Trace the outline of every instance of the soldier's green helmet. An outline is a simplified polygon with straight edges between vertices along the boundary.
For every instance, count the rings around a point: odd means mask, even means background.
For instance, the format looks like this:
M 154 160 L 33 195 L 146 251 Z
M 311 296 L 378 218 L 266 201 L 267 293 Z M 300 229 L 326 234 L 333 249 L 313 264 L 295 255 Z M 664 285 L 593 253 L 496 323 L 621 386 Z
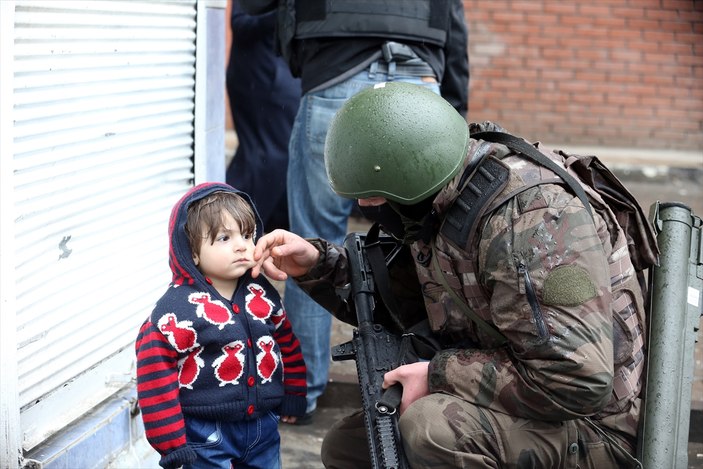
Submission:
M 424 199 L 435 193 L 459 171 L 467 154 L 469 143 L 469 131 L 465 119 L 442 97 L 423 86 L 400 82 L 390 82 L 379 84 L 361 91 L 348 100 L 338 111 L 331 122 L 325 142 L 324 157 L 327 175 L 333 190 L 345 198 L 383 197 L 403 205 L 411 205 Z

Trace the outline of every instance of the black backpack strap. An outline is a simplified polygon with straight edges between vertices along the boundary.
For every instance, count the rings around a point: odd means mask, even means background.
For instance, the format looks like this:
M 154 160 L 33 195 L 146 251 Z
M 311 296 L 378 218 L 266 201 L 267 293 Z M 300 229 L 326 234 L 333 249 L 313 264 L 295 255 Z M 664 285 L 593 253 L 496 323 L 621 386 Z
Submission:
M 551 170 L 565 181 L 574 192 L 577 197 L 579 198 L 591 217 L 593 217 L 591 205 L 585 192 L 581 186 L 574 177 L 569 174 L 566 170 L 544 155 L 532 145 L 522 139 L 503 132 L 489 131 L 472 133 L 470 138 L 483 140 L 505 145 L 512 150 L 521 154 L 539 164 Z
M 477 223 L 495 198 L 507 185 L 510 173 L 509 167 L 495 158 L 483 156 L 476 164 L 465 171 L 458 187 L 463 188 L 458 196 L 445 213 L 440 230 L 442 235 L 457 246 L 467 250 L 476 228 Z M 465 181 L 470 177 L 469 183 Z

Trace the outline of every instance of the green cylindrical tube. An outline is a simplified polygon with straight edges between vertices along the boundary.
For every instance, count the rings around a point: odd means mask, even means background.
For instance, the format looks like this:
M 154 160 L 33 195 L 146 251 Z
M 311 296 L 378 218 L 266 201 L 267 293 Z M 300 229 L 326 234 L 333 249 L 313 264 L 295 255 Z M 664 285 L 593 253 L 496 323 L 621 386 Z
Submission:
M 660 261 L 658 266 L 653 267 L 650 290 L 651 298 L 648 332 L 648 365 L 646 391 L 642 428 L 640 434 L 640 457 L 645 469 L 674 468 L 687 468 L 687 452 L 690 417 L 691 389 L 694 370 L 694 350 L 698 323 L 701 312 L 701 219 L 693 215 L 691 208 L 679 203 L 658 203 L 652 208 L 655 215 L 654 223 L 660 252 Z

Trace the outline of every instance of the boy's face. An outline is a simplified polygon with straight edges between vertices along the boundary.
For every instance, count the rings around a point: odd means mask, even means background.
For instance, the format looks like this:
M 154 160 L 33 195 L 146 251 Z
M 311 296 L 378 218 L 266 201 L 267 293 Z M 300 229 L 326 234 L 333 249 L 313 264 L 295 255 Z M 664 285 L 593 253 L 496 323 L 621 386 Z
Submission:
M 202 236 L 199 255 L 193 253 L 193 260 L 203 274 L 210 279 L 215 287 L 231 285 L 233 281 L 241 277 L 244 273 L 255 265 L 253 254 L 255 246 L 252 233 L 242 234 L 238 223 L 232 218 L 230 214 L 225 212 L 223 216 L 224 225 L 218 232 L 212 245 L 208 233 L 201 233 Z

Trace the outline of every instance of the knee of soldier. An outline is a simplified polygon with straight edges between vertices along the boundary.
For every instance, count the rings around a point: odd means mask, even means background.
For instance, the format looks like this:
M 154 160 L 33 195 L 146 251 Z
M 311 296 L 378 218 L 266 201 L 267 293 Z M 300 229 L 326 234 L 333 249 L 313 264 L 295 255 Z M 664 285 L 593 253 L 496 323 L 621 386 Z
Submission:
M 344 434 L 334 427 L 333 425 L 324 436 L 320 452 L 321 460 L 325 468 L 332 468 L 337 467 L 337 463 L 344 460 L 346 446 L 344 443 Z
M 414 402 L 402 415 L 399 420 L 399 428 L 406 448 L 411 447 L 416 451 L 420 453 L 428 451 L 449 450 L 455 448 L 471 435 L 480 429 L 480 423 L 474 414 L 476 407 L 466 402 L 443 394 L 431 394 Z
M 360 467 L 370 467 L 371 463 L 368 449 L 364 422 L 362 413 L 354 413 L 333 424 L 325 435 L 321 447 L 321 459 L 325 469 L 356 469 Z
M 337 434 L 329 430 L 325 435 L 323 439 L 320 451 L 321 460 L 325 468 L 329 468 L 333 466 L 334 461 L 338 460 L 339 456 L 336 454 L 339 447 L 339 439 Z

